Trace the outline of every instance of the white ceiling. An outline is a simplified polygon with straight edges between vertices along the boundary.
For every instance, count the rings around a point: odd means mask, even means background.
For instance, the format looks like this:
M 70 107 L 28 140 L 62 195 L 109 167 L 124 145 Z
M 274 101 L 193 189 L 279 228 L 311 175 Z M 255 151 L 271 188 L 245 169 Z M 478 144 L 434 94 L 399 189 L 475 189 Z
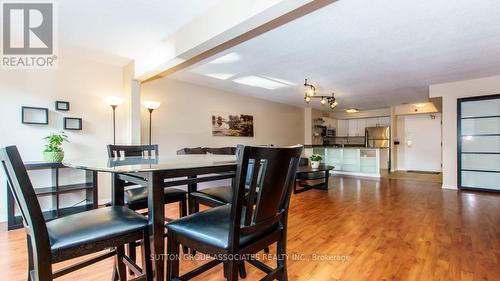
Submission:
M 58 2 L 58 18 L 59 42 L 61 51 L 70 51 L 76 49 L 79 55 L 99 60 L 105 60 L 110 63 L 123 65 L 144 52 L 151 50 L 162 40 L 166 38 L 187 23 L 222 0 L 149 0 L 145 1 L 133 0 L 62 0 Z
M 214 57 L 171 76 L 172 78 L 293 105 L 303 106 L 303 78 L 308 78 L 325 94 L 335 91 L 340 103 L 339 108 L 356 107 L 362 109 L 380 108 L 397 104 L 423 101 L 428 99 L 428 85 L 450 81 L 476 78 L 500 73 L 500 0 L 405 0 L 342 0 L 322 9 L 242 44 L 216 56 L 220 57 L 229 53 L 236 53 L 241 60 L 206 64 Z M 271 90 L 237 83 L 231 81 L 246 76 L 258 76 L 289 81 L 296 85 Z M 225 80 L 209 77 L 202 73 L 225 79 L 230 73 L 235 75 Z M 320 108 L 319 101 L 313 101 L 312 106 Z

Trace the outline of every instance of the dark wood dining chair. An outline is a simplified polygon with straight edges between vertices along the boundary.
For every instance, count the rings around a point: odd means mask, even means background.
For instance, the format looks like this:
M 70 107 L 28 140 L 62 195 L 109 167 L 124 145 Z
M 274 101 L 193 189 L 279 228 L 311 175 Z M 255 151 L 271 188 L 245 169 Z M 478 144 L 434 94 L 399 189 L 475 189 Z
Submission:
M 148 226 L 148 222 L 145 217 L 125 207 L 117 206 L 96 209 L 63 217 L 45 222 L 39 203 L 23 162 L 16 147 L 11 146 L 0 149 L 0 159 L 4 168 L 9 187 L 20 210 L 27 235 L 28 255 L 28 281 L 49 281 L 107 258 L 115 256 L 115 264 L 114 273 L 121 281 L 126 280 L 126 269 L 127 265 L 142 280 L 152 280 L 152 267 L 150 257 Z M 124 245 L 141 239 L 145 246 L 142 251 L 143 265 L 142 269 L 127 257 L 124 252 Z M 52 265 L 67 260 L 106 250 L 106 252 L 97 256 L 56 271 L 52 271 Z
M 262 280 L 270 280 L 274 279 L 287 280 L 286 259 L 286 240 L 288 209 L 298 163 L 302 150 L 302 146 L 286 147 L 263 147 L 241 146 L 238 150 L 238 165 L 235 179 L 233 183 L 233 196 L 230 204 L 209 209 L 172 222 L 166 225 L 168 231 L 167 262 L 167 280 L 188 280 L 204 272 L 220 263 L 224 263 L 225 273 L 227 280 L 237 280 L 239 264 L 245 261 L 255 266 L 268 275 Z M 179 277 L 179 247 L 180 243 L 198 251 L 222 259 L 215 259 Z M 259 261 L 248 257 L 275 243 L 277 243 L 277 265 L 274 269 Z M 247 177 L 249 162 L 254 162 L 250 175 L 251 181 L 247 188 Z M 257 188 L 259 175 L 263 178 L 261 187 Z
M 108 157 L 112 158 L 129 157 L 159 157 L 159 152 L 158 145 L 107 145 Z M 136 211 L 147 209 L 148 205 L 148 194 L 147 187 L 143 186 L 135 186 L 125 190 L 125 205 L 129 208 Z M 178 188 L 169 187 L 164 189 L 164 204 L 179 203 L 179 217 L 183 217 L 187 215 L 187 192 Z M 130 243 L 128 249 L 130 258 L 134 261 L 136 260 L 136 251 L 137 243 Z M 147 212 L 139 212 L 144 215 L 147 215 Z
M 231 204 L 233 193 L 233 189 L 231 185 L 226 185 L 224 186 L 220 186 L 204 188 L 204 189 L 189 193 L 189 197 L 191 198 L 191 204 L 193 204 L 189 206 L 189 214 L 191 214 L 199 212 L 199 204 L 210 207 L 216 207 Z M 248 170 L 246 181 L 246 185 L 248 186 L 250 182 L 251 171 L 253 167 L 253 161 L 248 166 L 249 172 Z M 240 268 L 239 270 L 241 278 L 246 278 L 246 270 L 244 264 L 240 264 Z M 241 147 L 237 147 L 236 150 L 232 150 L 233 154 L 238 154 L 238 149 Z M 192 254 L 193 255 L 197 254 L 195 250 L 191 248 Z M 269 253 L 269 248 L 265 247 L 265 253 Z M 259 187 L 259 183 L 257 186 Z
M 190 193 L 190 197 L 192 198 L 193 206 L 190 206 L 189 214 L 191 214 L 199 211 L 199 204 L 204 205 L 210 207 L 215 207 L 223 205 L 230 204 L 232 199 L 233 193 L 232 186 L 226 186 L 222 186 L 210 187 Z M 246 181 L 246 185 L 248 186 L 251 180 L 250 175 L 252 173 L 253 163 L 252 160 L 248 166 L 249 172 L 248 170 Z M 257 183 L 257 187 L 259 187 L 261 183 L 261 178 L 259 178 L 259 182 Z M 275 146 L 271 144 L 272 145 L 260 145 L 263 147 L 267 146 L 271 147 Z M 237 147 L 235 152 L 237 156 L 239 147 Z

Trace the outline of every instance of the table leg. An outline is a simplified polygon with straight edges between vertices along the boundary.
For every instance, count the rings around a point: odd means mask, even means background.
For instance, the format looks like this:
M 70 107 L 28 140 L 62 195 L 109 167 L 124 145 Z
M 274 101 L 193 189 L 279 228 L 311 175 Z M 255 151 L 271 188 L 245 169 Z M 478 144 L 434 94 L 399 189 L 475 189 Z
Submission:
M 163 181 L 159 172 L 150 172 L 148 176 L 148 216 L 150 231 L 151 250 L 153 261 L 153 280 L 158 281 L 164 280 L 164 236 L 165 230 L 164 223 L 165 219 L 164 194 L 162 185 Z
M 199 212 L 199 204 L 197 204 L 190 194 L 197 191 L 197 183 L 190 183 L 192 184 L 188 184 L 188 200 L 189 210 L 189 214 L 191 214 Z M 192 176 L 188 176 L 189 179 L 193 179 L 198 177 L 195 175 Z
M 114 173 L 111 174 L 112 178 L 112 188 L 111 192 L 112 202 L 111 202 L 113 206 L 123 206 L 124 204 L 124 190 L 125 182 L 122 180 L 118 178 L 118 174 Z M 117 270 L 118 262 L 116 258 L 115 259 L 114 265 L 113 269 L 112 280 L 118 280 L 119 278 L 119 274 Z
M 124 190 L 125 182 L 122 180 L 118 178 L 118 174 L 114 173 L 112 175 L 112 189 L 111 193 L 112 199 L 112 205 L 123 206 L 124 204 Z
M 325 173 L 325 189 L 328 190 L 329 186 L 329 170 L 326 170 Z

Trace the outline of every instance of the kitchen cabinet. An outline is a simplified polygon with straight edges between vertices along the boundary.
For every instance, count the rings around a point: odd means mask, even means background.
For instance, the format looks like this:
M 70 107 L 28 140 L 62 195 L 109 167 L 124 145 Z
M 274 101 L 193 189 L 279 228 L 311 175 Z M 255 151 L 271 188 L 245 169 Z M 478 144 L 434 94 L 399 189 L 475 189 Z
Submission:
M 367 119 L 366 120 L 366 127 L 374 127 L 378 126 L 379 122 L 378 118 L 369 118 Z
M 348 136 L 353 137 L 360 136 L 364 136 L 365 134 L 366 123 L 366 119 L 351 119 L 349 120 L 348 121 Z
M 366 120 L 367 119 L 357 119 L 357 131 L 356 136 L 365 136 Z
M 390 126 L 390 117 L 379 117 L 378 120 L 379 126 L 383 127 L 386 126 Z
M 349 120 L 338 120 L 337 131 L 337 136 L 348 136 Z
M 333 128 L 333 129 L 337 128 L 337 120 L 332 118 L 326 117 L 324 117 L 322 118 L 324 122 L 323 125 L 324 126 L 328 128 Z
M 390 117 L 379 117 L 375 118 L 369 118 L 365 119 L 366 121 L 366 127 L 381 127 L 390 126 Z
M 358 120 L 356 119 L 349 119 L 348 122 L 348 136 L 357 136 L 358 131 L 357 130 Z
M 352 137 L 361 136 L 365 136 L 365 129 L 368 127 L 381 127 L 390 126 L 390 117 L 375 117 L 373 118 L 349 119 L 337 120 L 337 136 L 347 136 Z
M 323 163 L 334 167 L 332 174 L 341 174 L 359 176 L 376 177 L 380 177 L 380 149 L 374 148 L 323 148 L 324 152 L 321 153 L 324 157 Z M 320 148 L 318 148 L 319 153 Z

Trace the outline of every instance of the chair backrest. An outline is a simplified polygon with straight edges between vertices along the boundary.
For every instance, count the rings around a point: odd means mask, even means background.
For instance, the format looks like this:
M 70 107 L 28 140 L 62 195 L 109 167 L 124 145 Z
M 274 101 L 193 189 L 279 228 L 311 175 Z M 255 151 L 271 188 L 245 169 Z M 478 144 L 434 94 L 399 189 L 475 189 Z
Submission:
M 283 147 L 271 147 L 243 146 L 239 145 L 237 151 L 237 159 L 238 165 L 235 179 L 233 182 L 233 194 L 231 214 L 231 229 L 229 239 L 229 247 L 236 250 L 239 246 L 239 238 L 240 234 L 250 233 L 269 228 L 276 224 L 280 223 L 282 227 L 286 227 L 288 207 L 293 186 L 297 167 L 303 147 L 301 146 Z M 247 173 L 251 174 L 250 178 Z
M 108 145 L 108 157 L 112 158 L 116 157 L 120 158 L 121 157 L 129 157 L 138 156 L 145 157 L 149 156 L 150 157 L 159 155 L 158 145 Z
M 20 210 L 25 228 L 31 240 L 31 244 L 34 250 L 34 258 L 36 264 L 37 254 L 44 252 L 47 258 L 50 254 L 50 244 L 47 229 L 40 205 L 37 198 L 24 164 L 18 151 L 16 146 L 9 146 L 4 148 L 0 149 L 0 160 L 5 171 L 9 187 L 16 203 Z

